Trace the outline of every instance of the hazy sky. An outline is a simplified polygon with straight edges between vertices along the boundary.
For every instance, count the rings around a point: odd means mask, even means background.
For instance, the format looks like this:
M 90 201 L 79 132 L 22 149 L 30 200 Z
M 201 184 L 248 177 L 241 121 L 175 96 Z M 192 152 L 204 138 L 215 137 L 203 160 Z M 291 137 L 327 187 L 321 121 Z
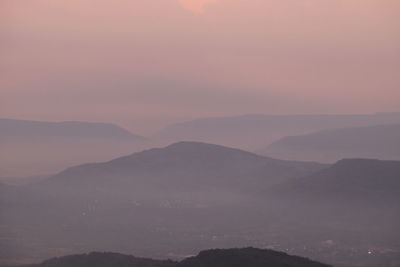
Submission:
M 230 115 L 246 113 L 356 113 L 383 111 L 400 111 L 400 1 L 395 0 L 0 0 L 0 117 L 48 120 L 80 120 L 117 122 L 141 133 L 147 133 L 169 122 L 196 117 Z

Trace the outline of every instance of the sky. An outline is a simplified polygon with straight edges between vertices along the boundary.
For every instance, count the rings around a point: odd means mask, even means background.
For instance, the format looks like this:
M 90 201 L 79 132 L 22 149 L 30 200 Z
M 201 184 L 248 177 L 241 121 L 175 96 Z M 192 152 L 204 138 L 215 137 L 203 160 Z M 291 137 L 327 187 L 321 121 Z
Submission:
M 0 117 L 57 121 L 72 120 L 116 122 L 140 134 L 151 133 L 169 123 L 201 117 L 234 115 L 254 113 L 275 114 L 319 113 L 364 113 L 400 111 L 400 2 L 396 0 L 112 0 L 0 0 Z

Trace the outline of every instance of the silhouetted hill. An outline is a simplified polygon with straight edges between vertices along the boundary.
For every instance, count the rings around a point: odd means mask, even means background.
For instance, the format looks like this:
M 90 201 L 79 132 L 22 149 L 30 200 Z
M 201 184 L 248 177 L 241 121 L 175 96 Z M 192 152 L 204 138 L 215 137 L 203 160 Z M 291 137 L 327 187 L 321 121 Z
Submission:
M 283 137 L 287 136 L 307 134 L 311 132 L 327 129 L 368 126 L 382 124 L 391 124 L 400 123 L 400 113 L 379 113 L 377 114 L 351 115 L 248 115 L 229 117 L 203 118 L 181 123 L 171 125 L 160 131 L 156 136 L 163 139 L 167 139 L 171 141 L 192 140 L 243 148 L 247 150 L 254 150 L 262 148 Z
M 324 264 L 312 261 L 308 259 L 296 256 L 291 256 L 285 253 L 270 250 L 266 250 L 251 248 L 245 248 L 243 249 L 219 249 L 203 251 L 196 256 L 185 260 L 178 264 L 179 267 L 270 267 L 324 267 L 322 266 L 328 267 L 329 265 Z
M 210 144 L 194 142 L 179 142 L 163 148 L 152 149 L 115 159 L 109 162 L 88 164 L 70 168 L 42 182 L 38 186 L 60 188 L 64 191 L 70 189 L 75 192 L 88 193 L 91 189 L 99 191 L 111 191 L 115 188 L 129 189 L 130 193 L 135 192 L 139 193 L 146 189 L 150 193 L 155 189 L 160 191 L 180 193 L 186 190 L 203 190 L 211 188 L 227 191 L 257 191 L 270 185 L 282 182 L 288 179 L 306 175 L 321 169 L 326 165 L 315 163 L 296 162 L 277 160 L 261 156 L 241 150 Z
M 328 267 L 329 265 L 320 263 L 296 256 L 291 256 L 285 253 L 277 252 L 270 250 L 264 250 L 252 248 L 246 248 L 242 249 L 223 249 L 203 251 L 196 256 L 187 259 L 180 262 L 176 262 L 169 260 L 165 261 L 140 258 L 114 253 L 94 253 L 69 256 L 51 259 L 39 264 L 29 266 L 33 267 L 115 267 L 119 266 L 128 267 Z
M 40 264 L 28 265 L 31 267 L 172 267 L 176 266 L 176 262 L 169 261 L 155 260 L 143 258 L 138 258 L 133 256 L 116 253 L 96 252 L 91 252 L 93 253 L 86 254 L 66 256 L 58 258 L 47 260 Z
M 332 196 L 349 199 L 359 197 L 369 199 L 374 201 L 389 198 L 396 198 L 400 200 L 400 161 L 385 161 L 369 159 L 345 159 L 339 161 L 335 164 L 325 169 L 310 175 L 310 176 L 286 183 L 283 187 L 288 190 L 290 194 L 301 193 L 312 197 L 317 195 L 327 197 Z
M 299 160 L 315 160 L 327 162 L 333 162 L 345 158 L 376 158 L 390 160 L 400 160 L 400 124 L 395 124 L 391 125 L 380 125 L 364 127 L 341 128 L 339 129 L 327 130 L 300 136 L 291 136 L 285 137 L 277 141 L 270 145 L 265 149 L 259 151 L 260 154 L 286 159 Z
M 375 235 L 376 240 L 383 240 L 387 243 L 393 244 L 400 238 L 398 229 L 400 224 L 400 161 L 385 161 L 365 159 L 346 159 L 338 162 L 332 166 L 303 178 L 293 180 L 269 189 L 267 194 L 270 198 L 273 194 L 279 199 L 281 203 L 285 203 L 292 212 L 291 216 L 296 219 L 298 223 L 302 222 L 311 225 L 322 225 L 344 229 L 350 232 L 358 232 L 363 233 L 362 238 Z

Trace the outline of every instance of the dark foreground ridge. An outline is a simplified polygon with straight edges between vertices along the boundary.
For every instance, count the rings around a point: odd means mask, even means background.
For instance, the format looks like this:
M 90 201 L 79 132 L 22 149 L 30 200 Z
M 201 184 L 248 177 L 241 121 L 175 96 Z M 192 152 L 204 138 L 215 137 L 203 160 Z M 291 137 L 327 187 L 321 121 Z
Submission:
M 312 261 L 306 258 L 296 256 L 292 256 L 282 252 L 252 248 L 243 248 L 241 249 L 218 249 L 203 251 L 194 257 L 188 258 L 180 262 L 168 260 L 153 260 L 115 253 L 104 253 L 94 252 L 89 254 L 75 255 L 51 259 L 40 264 L 30 265 L 28 267 L 330 267 L 328 265 Z

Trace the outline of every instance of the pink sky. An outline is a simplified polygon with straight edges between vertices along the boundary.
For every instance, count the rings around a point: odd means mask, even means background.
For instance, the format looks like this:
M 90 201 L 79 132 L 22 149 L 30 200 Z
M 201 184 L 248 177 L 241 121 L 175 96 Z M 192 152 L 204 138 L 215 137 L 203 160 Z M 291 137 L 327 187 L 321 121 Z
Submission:
M 119 122 L 140 133 L 150 132 L 169 122 L 203 116 L 216 116 L 249 113 L 356 113 L 383 111 L 400 111 L 400 2 L 396 0 L 134 0 L 56 0 L 1 0 L 0 5 L 0 107 L 1 117 L 46 120 L 78 120 Z
M 192 12 L 196 14 L 204 14 L 204 13 L 206 10 L 207 5 L 217 2 L 217 0 L 179 0 L 180 4 Z

